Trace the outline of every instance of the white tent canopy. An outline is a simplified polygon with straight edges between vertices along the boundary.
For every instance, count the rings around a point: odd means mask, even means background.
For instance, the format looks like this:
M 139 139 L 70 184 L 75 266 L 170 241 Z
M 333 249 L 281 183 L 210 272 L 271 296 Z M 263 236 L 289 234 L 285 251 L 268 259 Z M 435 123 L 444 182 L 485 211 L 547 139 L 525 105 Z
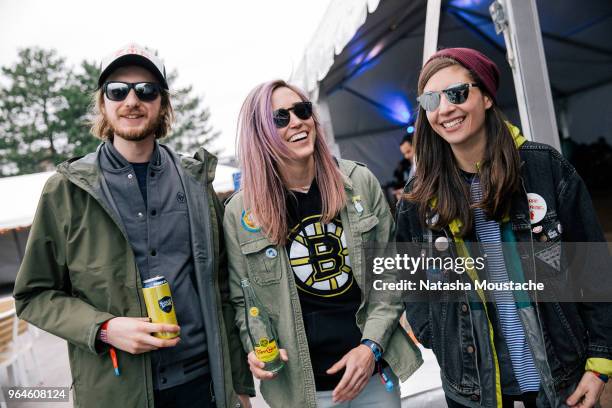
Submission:
M 0 194 L 3 198 L 0 202 L 0 230 L 29 226 L 32 222 L 41 192 L 47 180 L 55 172 L 45 172 L 19 176 L 0 178 Z
M 334 62 L 334 57 L 341 52 L 353 37 L 355 33 L 364 23 L 369 13 L 373 13 L 378 6 L 380 0 L 335 0 L 330 3 L 323 19 L 319 25 L 313 38 L 308 44 L 301 62 L 297 69 L 292 75 L 291 81 L 310 93 L 318 91 L 318 82 L 324 79 Z
M 215 178 L 213 182 L 213 187 L 217 193 L 232 191 L 234 190 L 234 182 L 233 180 L 234 174 L 239 172 L 238 168 L 228 165 L 218 164 L 216 168 Z
M 21 227 L 26 227 L 31 225 L 42 190 L 47 180 L 54 172 L 45 172 L 19 176 L 0 178 L 0 210 L 0 230 L 11 229 Z M 225 192 L 234 190 L 233 178 L 233 174 L 239 171 L 237 168 L 231 166 L 219 164 L 216 169 L 215 178 L 213 182 L 213 186 L 217 192 Z

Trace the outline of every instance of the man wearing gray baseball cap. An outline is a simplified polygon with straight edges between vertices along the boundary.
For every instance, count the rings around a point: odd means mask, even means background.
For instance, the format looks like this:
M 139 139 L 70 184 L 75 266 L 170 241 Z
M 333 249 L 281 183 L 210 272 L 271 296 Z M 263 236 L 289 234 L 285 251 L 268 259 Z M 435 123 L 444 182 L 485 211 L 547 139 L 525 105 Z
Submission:
M 248 395 L 254 395 L 252 380 L 234 323 L 234 313 L 229 301 L 225 254 L 221 230 L 222 209 L 212 187 L 217 159 L 202 148 L 192 157 L 181 156 L 157 141 L 168 134 L 174 117 L 164 63 L 154 52 L 135 43 L 121 48 L 102 61 L 98 87 L 93 100 L 92 133 L 102 141 L 96 152 L 62 163 L 44 188 L 29 238 L 25 256 L 16 280 L 14 294 L 19 317 L 67 340 L 74 387 L 74 405 L 78 407 L 239 407 L 237 395 L 244 406 L 249 406 Z M 162 275 L 171 287 L 173 301 L 164 300 L 164 308 L 174 308 L 179 325 L 154 323 L 148 318 L 142 291 L 142 282 Z M 157 332 L 172 332 L 179 336 L 169 339 L 154 337 Z

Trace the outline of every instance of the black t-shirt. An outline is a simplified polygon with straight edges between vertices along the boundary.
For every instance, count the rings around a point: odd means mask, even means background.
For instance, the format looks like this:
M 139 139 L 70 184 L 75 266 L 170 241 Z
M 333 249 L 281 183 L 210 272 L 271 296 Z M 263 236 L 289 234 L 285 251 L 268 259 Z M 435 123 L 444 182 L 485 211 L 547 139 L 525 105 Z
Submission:
M 147 207 L 147 184 L 146 186 L 148 168 L 149 166 L 149 161 L 144 163 L 130 163 L 134 170 L 138 183 L 139 188 L 141 193 L 146 207 Z
M 344 231 L 339 215 L 332 222 L 325 224 L 321 222 L 321 198 L 317 183 L 314 180 L 308 193 L 287 192 L 287 207 L 290 231 L 286 249 L 293 270 L 304 320 L 317 391 L 333 390 L 342 376 L 343 372 L 333 375 L 326 374 L 326 370 L 339 360 L 349 351 L 360 344 L 361 334 L 355 322 L 355 316 L 361 300 L 361 293 L 353 274 Z

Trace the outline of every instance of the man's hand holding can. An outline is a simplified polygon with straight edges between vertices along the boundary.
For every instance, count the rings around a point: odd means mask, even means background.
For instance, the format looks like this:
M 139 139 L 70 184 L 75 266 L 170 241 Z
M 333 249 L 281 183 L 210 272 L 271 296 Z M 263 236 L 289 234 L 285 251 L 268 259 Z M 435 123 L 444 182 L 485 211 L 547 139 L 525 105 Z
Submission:
M 107 328 L 107 343 L 118 349 L 134 354 L 138 354 L 166 347 L 173 347 L 177 345 L 180 340 L 180 337 L 175 337 L 171 339 L 161 339 L 153 336 L 152 333 L 163 332 L 173 333 L 177 336 L 180 331 L 179 325 L 153 323 L 148 318 L 118 317 L 109 320 Z

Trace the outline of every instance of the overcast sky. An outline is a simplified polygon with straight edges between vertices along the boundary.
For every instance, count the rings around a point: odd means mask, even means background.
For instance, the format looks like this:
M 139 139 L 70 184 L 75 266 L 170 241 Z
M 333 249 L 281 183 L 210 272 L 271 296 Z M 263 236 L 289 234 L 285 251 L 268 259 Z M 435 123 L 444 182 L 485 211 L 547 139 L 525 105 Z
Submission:
M 234 153 L 236 119 L 241 105 L 248 92 L 258 83 L 275 78 L 287 79 L 300 62 L 304 50 L 325 13 L 329 0 L 239 0 L 163 1 L 159 0 L 139 1 L 103 0 L 99 1 L 41 0 L 0 0 L 0 66 L 11 65 L 16 61 L 18 48 L 33 46 L 55 49 L 74 66 L 84 59 L 97 61 L 121 46 L 133 41 L 157 50 L 165 61 L 167 70 L 177 69 L 179 73 L 178 85 L 192 84 L 196 93 L 204 96 L 204 103 L 210 107 L 212 127 L 223 132 L 219 143 L 224 155 Z

